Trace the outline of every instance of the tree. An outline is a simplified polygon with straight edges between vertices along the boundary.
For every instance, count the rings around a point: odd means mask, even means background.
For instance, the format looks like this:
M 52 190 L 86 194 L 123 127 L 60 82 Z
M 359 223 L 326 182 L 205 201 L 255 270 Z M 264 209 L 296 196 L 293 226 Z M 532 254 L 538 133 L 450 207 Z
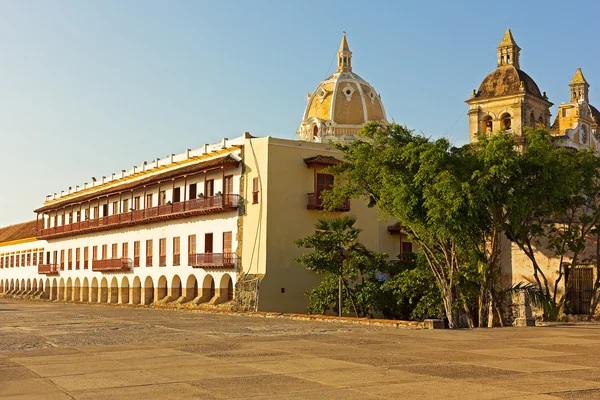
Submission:
M 338 316 L 341 316 L 344 311 L 351 309 L 357 317 L 370 315 L 373 311 L 377 289 L 375 282 L 378 271 L 386 270 L 386 255 L 367 250 L 358 240 L 360 230 L 354 226 L 356 219 L 348 216 L 328 220 L 320 220 L 315 226 L 318 233 L 296 240 L 297 246 L 315 250 L 301 256 L 297 261 L 302 264 L 308 269 L 324 276 L 319 286 L 309 293 L 310 306 L 309 311 L 323 313 L 337 305 Z M 336 300 L 334 295 L 336 283 L 338 295 Z M 349 303 L 349 307 L 344 307 L 345 300 Z

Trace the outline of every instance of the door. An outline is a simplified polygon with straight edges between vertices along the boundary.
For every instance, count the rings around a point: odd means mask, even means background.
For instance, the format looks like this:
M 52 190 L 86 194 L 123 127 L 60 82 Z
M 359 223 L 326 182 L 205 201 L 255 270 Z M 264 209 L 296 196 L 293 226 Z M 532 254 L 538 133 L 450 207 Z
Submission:
M 233 177 L 234 176 L 230 175 L 224 177 L 223 186 L 223 201 L 224 205 L 231 205 L 233 201 L 232 197 L 233 191 Z
M 189 185 L 189 200 L 192 200 L 196 198 L 197 196 L 197 184 L 195 183 Z
M 206 233 L 205 236 L 205 251 L 206 263 L 211 264 L 213 263 L 213 255 L 212 257 L 213 249 L 213 233 Z
M 588 314 L 591 300 L 593 293 L 594 280 L 593 279 L 593 269 L 588 267 L 577 267 L 570 270 L 570 273 L 568 278 L 571 285 L 571 289 L 568 298 L 572 308 L 571 312 L 574 314 Z

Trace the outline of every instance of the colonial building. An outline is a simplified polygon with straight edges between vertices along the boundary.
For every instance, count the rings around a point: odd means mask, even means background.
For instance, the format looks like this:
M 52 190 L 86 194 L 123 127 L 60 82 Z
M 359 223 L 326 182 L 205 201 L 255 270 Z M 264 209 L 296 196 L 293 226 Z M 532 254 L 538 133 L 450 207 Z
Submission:
M 412 244 L 378 218 L 376 211 L 358 200 L 342 204 L 332 213 L 323 212 L 320 193 L 332 185 L 334 178 L 323 169 L 340 161 L 341 153 L 330 146 L 329 139 L 350 140 L 369 119 L 385 121 L 385 113 L 379 96 L 369 84 L 353 73 L 347 39 L 343 37 L 338 56 L 338 72 L 319 84 L 309 101 L 298 136 L 301 140 L 288 140 L 269 137 L 257 138 L 247 133 L 240 137 L 138 164 L 129 169 L 81 184 L 47 197 L 37 210 L 38 220 L 0 230 L 0 293 L 53 300 L 133 304 L 180 304 L 188 306 L 234 306 L 254 310 L 304 312 L 308 303 L 304 292 L 317 285 L 319 278 L 294 261 L 303 253 L 294 243 L 295 239 L 312 234 L 319 219 L 342 215 L 356 215 L 362 241 L 369 248 L 387 253 L 393 258 L 412 249 Z

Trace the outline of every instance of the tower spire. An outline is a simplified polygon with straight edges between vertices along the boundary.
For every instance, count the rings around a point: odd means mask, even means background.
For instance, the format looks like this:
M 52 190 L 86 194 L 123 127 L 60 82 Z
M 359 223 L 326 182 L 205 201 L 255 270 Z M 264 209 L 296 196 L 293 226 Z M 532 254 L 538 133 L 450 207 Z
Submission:
M 569 85 L 571 89 L 571 102 L 574 103 L 582 100 L 589 104 L 588 93 L 589 85 L 585 79 L 582 72 L 581 68 L 577 68 L 577 69 L 573 78 Z
M 337 53 L 338 63 L 338 67 L 337 72 L 352 72 L 352 65 L 351 60 L 352 56 L 352 52 L 350 51 L 346 36 L 346 32 L 344 30 L 343 34 L 339 49 Z
M 518 69 L 520 68 L 519 63 L 519 54 L 521 49 L 516 43 L 513 37 L 511 30 L 507 29 L 505 32 L 502 40 L 497 48 L 498 54 L 498 66 L 511 65 Z

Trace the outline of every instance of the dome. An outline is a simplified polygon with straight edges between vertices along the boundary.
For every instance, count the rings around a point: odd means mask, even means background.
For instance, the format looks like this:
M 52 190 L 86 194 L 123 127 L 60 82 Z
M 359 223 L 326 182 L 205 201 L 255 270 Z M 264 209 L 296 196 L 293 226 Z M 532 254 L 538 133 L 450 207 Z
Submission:
M 475 97 L 478 98 L 487 98 L 524 93 L 527 93 L 540 98 L 543 98 L 538 86 L 532 78 L 523 71 L 517 68 L 513 65 L 504 65 L 499 67 L 485 78 L 480 85 Z
M 308 94 L 308 103 L 303 116 L 303 120 L 296 135 L 302 140 L 313 141 L 339 141 L 354 137 L 360 130 L 364 124 L 370 121 L 386 121 L 385 111 L 379 95 L 371 85 L 351 70 L 351 56 L 345 35 L 338 51 L 338 71 L 320 83 L 312 94 Z

